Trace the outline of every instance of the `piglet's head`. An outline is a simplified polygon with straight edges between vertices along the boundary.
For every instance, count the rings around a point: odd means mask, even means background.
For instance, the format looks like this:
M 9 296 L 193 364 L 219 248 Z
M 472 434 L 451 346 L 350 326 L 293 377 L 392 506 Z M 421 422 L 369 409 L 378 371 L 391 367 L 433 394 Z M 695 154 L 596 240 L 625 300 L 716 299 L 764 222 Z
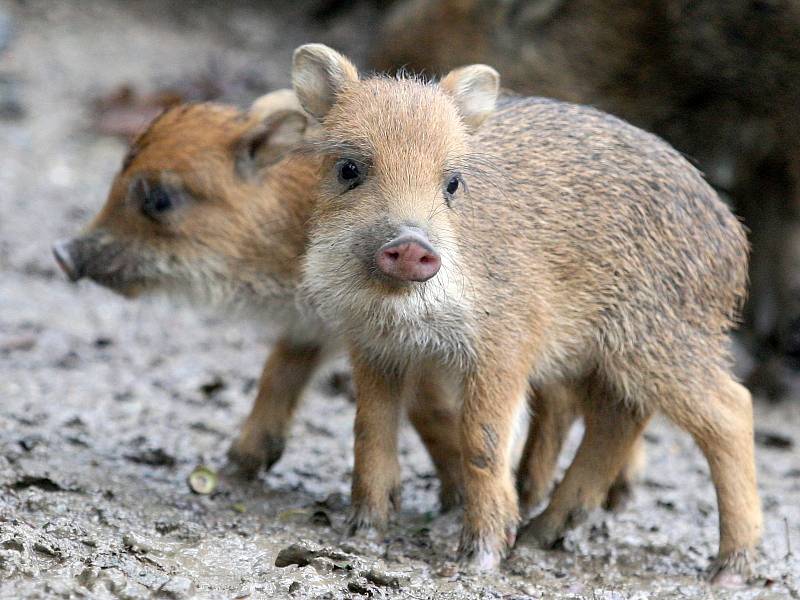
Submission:
M 324 45 L 310 44 L 296 49 L 293 62 L 293 85 L 299 101 L 308 114 L 321 123 L 320 133 L 309 146 L 323 158 L 311 259 L 319 277 L 331 277 L 381 288 L 390 293 L 410 289 L 441 276 L 457 253 L 454 220 L 463 217 L 460 207 L 469 184 L 469 167 L 473 134 L 494 110 L 500 80 L 495 70 L 482 64 L 454 70 L 437 84 L 408 77 L 360 77 L 356 68 L 343 56 Z
M 245 286 L 258 285 L 258 275 L 279 259 L 286 264 L 286 236 L 295 222 L 290 203 L 285 200 L 286 180 L 294 180 L 289 153 L 304 137 L 308 120 L 290 89 L 262 96 L 247 112 L 230 106 L 207 103 L 178 106 L 160 115 L 133 144 L 112 184 L 104 207 L 81 234 L 53 245 L 55 259 L 70 280 L 88 279 L 129 297 L 155 290 L 187 292 L 194 297 L 223 295 Z M 303 236 L 302 223 L 296 224 L 297 237 Z

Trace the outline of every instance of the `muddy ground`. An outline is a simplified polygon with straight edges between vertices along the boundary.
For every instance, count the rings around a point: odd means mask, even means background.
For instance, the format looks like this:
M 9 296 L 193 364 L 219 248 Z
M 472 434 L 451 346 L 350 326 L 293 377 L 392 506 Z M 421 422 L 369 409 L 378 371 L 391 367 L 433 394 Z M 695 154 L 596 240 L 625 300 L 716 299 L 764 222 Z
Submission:
M 711 590 L 702 579 L 717 544 L 717 514 L 706 465 L 686 435 L 659 420 L 647 431 L 648 469 L 632 503 L 620 514 L 601 513 L 567 537 L 562 551 L 520 550 L 495 576 L 460 575 L 450 560 L 456 546 L 458 516 L 436 514 L 436 480 L 420 444 L 407 426 L 402 433 L 403 509 L 387 536 L 371 540 L 343 538 L 350 475 L 353 407 L 346 397 L 326 393 L 324 373 L 308 392 L 283 460 L 251 485 L 224 480 L 211 496 L 193 495 L 185 480 L 197 465 L 221 466 L 228 445 L 251 404 L 260 367 L 271 339 L 265 325 L 211 315 L 161 299 L 130 303 L 90 284 L 70 286 L 57 271 L 48 249 L 53 240 L 74 233 L 100 205 L 125 150 L 124 142 L 92 133 L 91 99 L 127 81 L 142 92 L 207 71 L 212 63 L 225 74 L 256 73 L 257 87 L 287 85 L 290 50 L 301 41 L 325 40 L 362 57 L 371 17 L 370 7 L 361 7 L 356 35 L 347 19 L 334 16 L 323 32 L 307 21 L 293 3 L 226 3 L 228 7 L 195 12 L 180 4 L 166 10 L 163 2 L 0 2 L 0 13 L 12 17 L 15 35 L 0 62 L 0 76 L 13 80 L 25 116 L 0 119 L 0 598 L 281 598 L 547 598 L 800 597 L 800 400 L 777 406 L 757 403 L 759 481 L 766 518 L 763 551 L 752 587 L 731 591 Z M 280 552 L 299 542 L 303 548 L 280 555 L 305 565 L 275 566 Z M 247 96 L 248 88 L 234 85 L 227 94 Z

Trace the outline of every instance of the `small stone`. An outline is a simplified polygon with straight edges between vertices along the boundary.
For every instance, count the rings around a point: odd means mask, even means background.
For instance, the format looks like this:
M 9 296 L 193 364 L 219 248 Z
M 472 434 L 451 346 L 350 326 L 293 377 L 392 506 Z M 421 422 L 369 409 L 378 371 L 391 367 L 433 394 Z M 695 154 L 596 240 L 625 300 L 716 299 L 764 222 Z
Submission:
M 179 599 L 190 597 L 194 592 L 194 584 L 189 578 L 178 576 L 172 577 L 159 587 L 157 593 L 157 597 Z
M 154 550 L 151 544 L 140 536 L 132 532 L 130 532 L 123 535 L 122 540 L 124 546 L 133 553 L 140 554 L 145 554 Z
M 350 581 L 347 586 L 348 591 L 359 594 L 366 595 L 372 595 L 367 579 L 363 577 L 360 577 Z
M 77 575 L 77 582 L 90 591 L 93 591 L 96 582 L 100 575 L 100 569 L 95 566 L 87 566 Z
M 398 588 L 409 583 L 410 579 L 406 574 L 381 570 L 373 567 L 364 574 L 367 580 L 379 586 L 387 587 Z
M 35 541 L 32 546 L 33 550 L 42 554 L 53 557 L 60 557 L 62 553 L 58 548 L 55 548 L 50 545 L 39 541 Z
M 308 562 L 308 565 L 314 568 L 319 574 L 323 575 L 331 573 L 335 567 L 334 563 L 330 559 L 323 557 L 315 557 Z

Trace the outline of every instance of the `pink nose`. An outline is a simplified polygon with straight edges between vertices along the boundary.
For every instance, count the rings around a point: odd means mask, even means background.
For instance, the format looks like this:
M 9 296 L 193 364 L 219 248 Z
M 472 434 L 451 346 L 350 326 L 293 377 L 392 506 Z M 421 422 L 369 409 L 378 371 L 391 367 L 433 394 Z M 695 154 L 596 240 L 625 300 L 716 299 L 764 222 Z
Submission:
M 377 252 L 376 261 L 378 268 L 388 276 L 404 281 L 410 281 L 423 282 L 433 277 L 440 270 L 441 260 L 438 254 L 430 245 L 424 237 L 415 233 L 408 233 L 382 246 Z

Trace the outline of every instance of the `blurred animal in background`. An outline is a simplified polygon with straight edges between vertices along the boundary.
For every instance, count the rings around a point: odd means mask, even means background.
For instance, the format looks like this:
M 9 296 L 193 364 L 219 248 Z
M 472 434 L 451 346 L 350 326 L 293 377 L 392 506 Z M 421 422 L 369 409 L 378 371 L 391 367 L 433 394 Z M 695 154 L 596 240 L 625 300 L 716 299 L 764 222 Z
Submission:
M 264 368 L 253 409 L 230 453 L 244 474 L 253 475 L 263 466 L 271 466 L 283 453 L 286 430 L 302 390 L 323 356 L 321 328 L 298 314 L 293 296 L 305 239 L 305 224 L 310 212 L 307 187 L 312 174 L 308 158 L 292 156 L 289 151 L 303 139 L 308 121 L 290 90 L 281 90 L 258 99 L 247 112 L 230 105 L 210 103 L 180 104 L 164 111 L 134 140 L 111 187 L 105 206 L 82 234 L 54 246 L 55 259 L 71 280 L 89 279 L 131 298 L 148 292 L 168 292 L 205 305 L 242 310 L 248 315 L 281 324 L 280 337 Z
M 372 62 L 380 69 L 408 68 L 438 74 L 470 62 L 485 62 L 498 68 L 505 86 L 517 92 L 594 105 L 665 138 L 699 166 L 711 183 L 728 198 L 751 232 L 751 296 L 745 312 L 741 338 L 755 361 L 755 370 L 741 361 L 740 369 L 754 389 L 775 398 L 799 391 L 797 370 L 800 366 L 800 3 L 788 0 L 402 0 L 394 4 L 377 39 Z

